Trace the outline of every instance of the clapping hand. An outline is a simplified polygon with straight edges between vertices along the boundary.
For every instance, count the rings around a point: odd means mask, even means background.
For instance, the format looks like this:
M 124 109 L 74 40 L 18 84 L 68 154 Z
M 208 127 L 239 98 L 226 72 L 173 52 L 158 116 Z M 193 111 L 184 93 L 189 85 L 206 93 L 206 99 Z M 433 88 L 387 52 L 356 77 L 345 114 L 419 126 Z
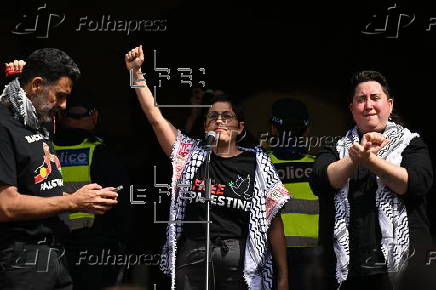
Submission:
M 362 140 L 362 144 L 354 144 L 350 147 L 349 151 L 349 155 L 353 162 L 360 164 L 367 165 L 370 160 L 371 156 L 376 154 L 385 146 L 389 143 L 389 139 L 388 139 L 383 135 L 379 133 L 375 132 L 371 132 L 363 135 Z

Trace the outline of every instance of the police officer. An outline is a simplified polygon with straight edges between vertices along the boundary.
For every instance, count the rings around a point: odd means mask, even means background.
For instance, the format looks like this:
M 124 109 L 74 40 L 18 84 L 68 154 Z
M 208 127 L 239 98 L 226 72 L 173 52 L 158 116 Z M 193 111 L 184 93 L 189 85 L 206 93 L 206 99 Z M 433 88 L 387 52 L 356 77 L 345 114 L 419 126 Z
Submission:
M 290 288 L 294 290 L 307 289 L 307 282 L 311 263 L 315 260 L 318 235 L 318 219 L 319 213 L 318 198 L 313 194 L 308 182 L 314 161 L 314 157 L 308 154 L 306 138 L 309 122 L 309 114 L 305 105 L 300 101 L 293 99 L 287 98 L 276 101 L 272 106 L 272 121 L 269 155 L 274 164 L 283 184 L 292 195 L 293 199 L 289 200 L 282 210 L 281 215 L 284 225 L 284 230 L 287 246 Z
M 67 192 L 86 184 L 97 182 L 104 184 L 109 184 L 123 185 L 124 189 L 119 191 L 119 208 L 109 211 L 105 217 L 96 216 L 92 214 L 80 212 L 72 212 L 65 215 L 64 220 L 71 230 L 71 235 L 66 244 L 67 253 L 74 289 L 100 289 L 114 285 L 121 278 L 122 265 L 116 262 L 115 255 L 122 254 L 126 241 L 130 220 L 127 207 L 129 202 L 127 189 L 129 184 L 128 172 L 117 157 L 115 151 L 105 144 L 103 140 L 95 135 L 95 128 L 97 124 L 99 114 L 95 105 L 95 93 L 91 90 L 80 87 L 73 92 L 73 96 L 65 111 L 59 117 L 60 130 L 56 133 L 54 141 L 56 152 L 62 166 L 65 187 Z M 100 257 L 98 263 L 89 257 Z

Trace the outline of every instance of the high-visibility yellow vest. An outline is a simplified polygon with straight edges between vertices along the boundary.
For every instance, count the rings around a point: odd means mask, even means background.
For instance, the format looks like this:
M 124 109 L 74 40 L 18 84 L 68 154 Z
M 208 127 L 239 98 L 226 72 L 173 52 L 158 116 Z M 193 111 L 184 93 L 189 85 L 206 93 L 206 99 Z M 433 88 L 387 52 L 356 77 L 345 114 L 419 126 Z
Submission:
M 268 152 L 270 157 L 282 182 L 288 191 L 292 194 L 293 198 L 288 201 L 282 210 L 281 215 L 284 225 L 284 233 L 288 247 L 313 247 L 317 245 L 318 241 L 318 226 L 319 210 L 318 197 L 314 195 L 309 185 L 309 179 L 312 172 L 312 167 L 315 160 L 313 156 L 307 155 L 298 160 L 284 160 L 278 159 L 272 152 Z
M 86 138 L 81 144 L 68 146 L 60 146 L 55 144 L 54 147 L 61 164 L 65 190 L 68 193 L 73 193 L 85 185 L 92 183 L 91 178 L 91 165 L 95 148 L 103 143 L 99 141 L 90 142 Z M 86 228 L 90 228 L 93 226 L 95 217 L 94 214 L 81 212 L 72 212 L 62 216 L 64 222 L 68 225 L 71 230 L 76 230 Z

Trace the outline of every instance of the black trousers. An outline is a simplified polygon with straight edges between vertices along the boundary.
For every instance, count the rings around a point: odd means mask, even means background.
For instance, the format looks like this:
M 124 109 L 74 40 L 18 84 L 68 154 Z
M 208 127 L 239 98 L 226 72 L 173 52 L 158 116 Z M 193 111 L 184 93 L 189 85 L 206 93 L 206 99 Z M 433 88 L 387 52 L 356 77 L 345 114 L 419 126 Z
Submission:
M 209 268 L 209 290 L 241 290 L 248 289 L 243 277 L 243 254 L 245 251 L 245 245 L 242 241 L 234 239 L 226 239 L 222 240 L 218 238 L 211 242 L 211 262 Z M 205 285 L 206 267 L 205 263 L 206 259 L 205 241 L 196 241 L 188 239 L 182 239 L 178 247 L 179 251 L 177 255 L 176 264 L 176 290 L 205 290 Z
M 288 276 L 289 284 L 289 288 L 293 290 L 337 290 L 337 284 L 334 276 L 329 277 L 323 270 L 325 265 L 323 263 L 322 249 L 319 247 L 287 247 Z
M 72 290 L 72 281 L 70 276 L 66 267 L 65 251 L 59 247 L 55 247 L 45 244 L 34 244 L 22 242 L 16 242 L 6 247 L 0 248 L 0 289 L 5 290 Z
M 370 275 L 368 276 L 355 278 L 351 277 L 349 281 L 344 282 L 340 289 L 351 289 L 392 290 L 392 289 L 399 290 L 432 290 L 436 289 L 436 263 L 432 263 L 429 259 L 431 251 L 431 245 L 425 244 L 424 245 L 420 245 L 411 249 L 411 256 L 409 257 L 408 264 L 404 271 L 397 278 L 395 285 L 390 281 L 387 274 Z

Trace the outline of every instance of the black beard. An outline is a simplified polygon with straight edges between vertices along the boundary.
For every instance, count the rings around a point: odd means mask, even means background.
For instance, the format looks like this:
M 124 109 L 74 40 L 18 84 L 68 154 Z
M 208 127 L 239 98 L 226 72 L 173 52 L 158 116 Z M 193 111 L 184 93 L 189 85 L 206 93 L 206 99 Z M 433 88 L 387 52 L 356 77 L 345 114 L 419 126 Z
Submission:
M 52 121 L 52 117 L 50 116 L 50 112 L 38 112 L 37 110 L 38 119 L 40 123 L 50 123 Z
M 43 89 L 45 90 L 41 93 L 36 94 L 36 96 L 32 102 L 34 106 L 37 113 L 38 119 L 40 123 L 48 123 L 52 121 L 51 113 L 51 109 L 49 110 L 43 107 L 45 107 L 49 106 L 47 99 L 48 97 L 48 89 Z

